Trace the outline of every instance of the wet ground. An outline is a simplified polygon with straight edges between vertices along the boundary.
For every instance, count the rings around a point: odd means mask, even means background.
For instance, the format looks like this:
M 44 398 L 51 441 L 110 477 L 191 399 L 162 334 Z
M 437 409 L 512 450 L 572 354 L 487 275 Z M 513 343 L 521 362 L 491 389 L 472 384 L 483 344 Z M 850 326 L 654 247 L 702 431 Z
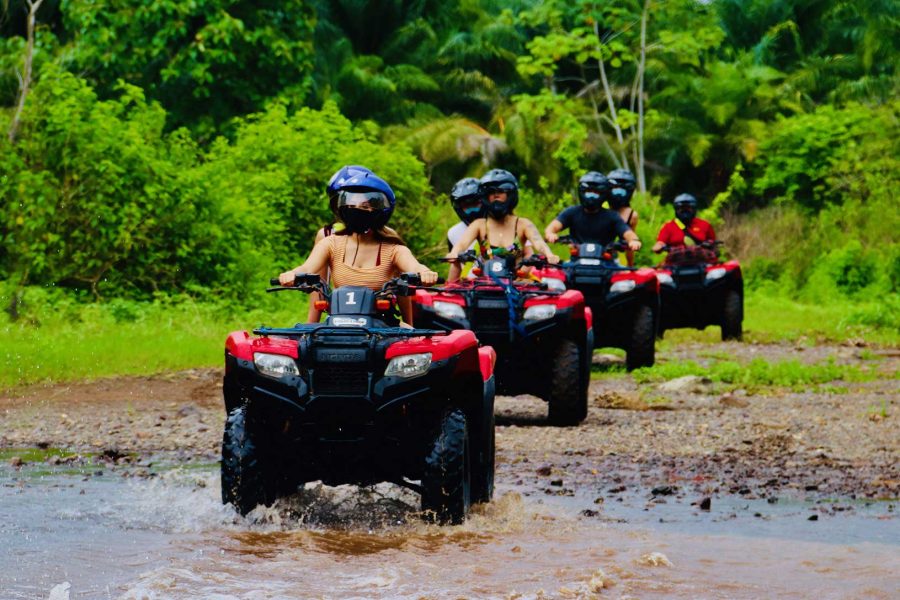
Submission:
M 656 384 L 637 385 L 629 375 L 610 376 L 599 366 L 589 417 L 581 427 L 562 429 L 544 426 L 545 405 L 533 398 L 503 398 L 498 401 L 498 487 L 495 502 L 477 508 L 465 526 L 439 528 L 419 521 L 416 494 L 387 484 L 370 489 L 310 485 L 295 496 L 242 518 L 219 502 L 217 452 L 222 416 L 216 372 L 204 371 L 15 390 L 0 397 L 0 598 L 531 598 L 893 598 L 900 587 L 900 522 L 897 517 L 898 461 L 896 355 L 888 351 L 875 358 L 841 346 L 800 351 L 790 346 L 695 345 L 662 354 L 661 360 L 704 359 L 716 355 L 816 361 L 828 359 L 879 370 L 885 377 L 848 385 L 842 393 L 807 390 L 724 390 L 704 382 L 662 393 Z

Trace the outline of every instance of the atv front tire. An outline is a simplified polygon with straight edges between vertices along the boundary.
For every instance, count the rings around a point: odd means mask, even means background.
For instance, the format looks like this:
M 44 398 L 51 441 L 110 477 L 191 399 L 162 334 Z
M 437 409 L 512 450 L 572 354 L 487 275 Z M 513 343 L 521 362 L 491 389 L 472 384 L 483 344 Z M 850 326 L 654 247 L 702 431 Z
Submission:
M 495 462 L 495 428 L 494 405 L 494 389 L 493 378 L 485 386 L 480 426 L 473 446 L 479 450 L 472 455 L 471 496 L 471 503 L 483 503 L 490 502 L 493 496 L 494 488 Z
M 248 422 L 245 406 L 238 406 L 228 415 L 223 436 L 221 471 L 221 487 L 223 504 L 231 504 L 243 517 L 259 504 L 268 505 L 275 501 L 273 483 L 268 481 L 264 471 L 262 452 Z
M 455 409 L 445 414 L 427 453 L 422 478 L 422 510 L 426 517 L 434 520 L 440 524 L 461 524 L 465 519 L 471 504 L 471 463 L 467 418 L 461 410 Z
M 628 371 L 643 367 L 649 367 L 653 365 L 655 360 L 655 342 L 656 334 L 653 310 L 648 306 L 642 305 L 635 310 L 629 346 L 626 353 L 626 367 Z
M 576 342 L 570 339 L 562 339 L 556 347 L 554 353 L 551 357 L 550 386 L 548 397 L 549 410 L 548 419 L 551 424 L 564 426 L 577 425 L 587 417 L 587 387 L 583 383 L 582 353 Z
M 724 302 L 723 313 L 723 318 L 721 326 L 721 336 L 723 341 L 732 340 L 740 341 L 742 337 L 743 304 L 741 294 L 735 290 L 731 290 L 726 293 Z

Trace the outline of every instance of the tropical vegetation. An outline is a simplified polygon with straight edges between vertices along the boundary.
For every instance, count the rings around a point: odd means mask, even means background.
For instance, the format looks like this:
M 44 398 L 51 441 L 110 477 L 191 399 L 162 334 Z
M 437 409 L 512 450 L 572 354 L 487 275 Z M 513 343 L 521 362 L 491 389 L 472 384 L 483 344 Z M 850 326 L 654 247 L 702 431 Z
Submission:
M 696 194 L 733 254 L 746 263 L 750 298 L 841 306 L 844 322 L 900 337 L 900 228 L 894 192 L 900 182 L 900 35 L 900 5 L 889 0 L 621 0 L 299 0 L 251 2 L 244 0 L 5 0 L 0 7 L 0 289 L 6 327 L 38 327 L 40 314 L 62 304 L 158 303 L 181 297 L 238 312 L 267 302 L 261 292 L 269 276 L 298 262 L 310 248 L 314 231 L 330 219 L 323 192 L 325 180 L 342 164 L 363 163 L 383 175 L 399 194 L 395 224 L 417 254 L 433 259 L 443 251 L 443 232 L 454 221 L 445 196 L 455 179 L 500 166 L 521 176 L 523 213 L 543 223 L 572 200 L 573 185 L 582 171 L 627 167 L 637 174 L 640 191 L 634 203 L 644 218 L 638 232 L 647 241 L 671 212 L 670 199 L 682 191 Z M 638 260 L 649 265 L 656 258 L 643 250 Z

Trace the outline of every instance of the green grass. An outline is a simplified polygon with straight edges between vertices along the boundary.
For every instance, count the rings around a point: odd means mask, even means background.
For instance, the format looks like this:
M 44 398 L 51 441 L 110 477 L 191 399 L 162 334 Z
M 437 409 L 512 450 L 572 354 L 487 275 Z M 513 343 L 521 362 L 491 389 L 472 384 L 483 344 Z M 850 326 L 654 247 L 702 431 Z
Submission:
M 838 341 L 857 339 L 871 343 L 897 346 L 900 342 L 900 330 L 888 324 L 880 327 L 869 323 L 878 322 L 869 316 L 879 314 L 883 307 L 875 300 L 863 304 L 847 300 L 832 300 L 818 304 L 800 302 L 782 297 L 775 297 L 758 292 L 748 294 L 745 301 L 745 313 L 744 328 L 747 340 L 765 342 L 806 340 L 813 342 L 819 339 Z
M 221 365 L 224 339 L 230 331 L 253 328 L 262 324 L 285 326 L 305 319 L 306 296 L 281 294 L 265 297 L 266 307 L 249 311 L 190 301 L 133 302 L 118 300 L 102 304 L 32 300 L 26 317 L 15 322 L 0 319 L 0 333 L 7 342 L 0 347 L 0 389 L 35 383 L 71 381 L 118 375 L 141 375 L 191 368 Z M 874 302 L 863 306 L 848 300 L 812 305 L 758 293 L 749 293 L 746 301 L 745 336 L 748 341 L 788 341 L 810 345 L 825 340 L 858 340 L 887 345 L 900 345 L 900 333 Z M 752 376 L 761 376 L 762 385 L 800 385 L 810 381 L 818 384 L 831 381 L 810 373 L 808 366 L 796 365 L 764 368 L 757 366 Z M 713 343 L 721 339 L 718 326 L 701 331 L 686 329 L 668 331 L 657 351 L 665 351 L 688 341 Z M 711 348 L 698 354 L 700 358 L 712 360 L 716 376 L 727 383 L 726 377 L 736 383 L 744 367 L 729 366 L 727 351 Z M 675 377 L 686 374 L 709 375 L 693 362 L 658 366 L 637 377 Z M 614 365 L 592 368 L 592 379 L 624 377 L 624 367 Z M 622 350 L 604 348 L 602 352 L 623 356 Z M 834 372 L 822 367 L 821 376 Z
M 878 377 L 877 373 L 852 365 L 842 365 L 829 361 L 813 364 L 805 364 L 794 360 L 771 362 L 758 358 L 744 364 L 733 361 L 716 361 L 705 367 L 693 361 L 670 362 L 635 370 L 632 374 L 637 383 L 649 383 L 665 381 L 689 375 L 705 377 L 715 382 L 724 384 L 731 388 L 741 387 L 752 390 L 768 387 L 779 387 L 795 389 L 807 389 L 816 385 L 819 391 L 840 393 L 844 389 L 830 384 L 837 381 L 846 382 L 870 381 Z
M 250 330 L 262 324 L 284 326 L 305 320 L 306 304 L 295 301 L 281 303 L 274 313 L 257 311 L 238 316 L 224 313 L 217 306 L 191 303 L 168 306 L 155 303 L 131 304 L 129 310 L 102 305 L 88 305 L 79 310 L 56 314 L 49 311 L 41 317 L 39 326 L 17 322 L 0 324 L 0 334 L 7 341 L 0 350 L 0 389 L 41 382 L 59 382 L 119 375 L 139 375 L 191 368 L 222 365 L 225 338 L 232 330 Z

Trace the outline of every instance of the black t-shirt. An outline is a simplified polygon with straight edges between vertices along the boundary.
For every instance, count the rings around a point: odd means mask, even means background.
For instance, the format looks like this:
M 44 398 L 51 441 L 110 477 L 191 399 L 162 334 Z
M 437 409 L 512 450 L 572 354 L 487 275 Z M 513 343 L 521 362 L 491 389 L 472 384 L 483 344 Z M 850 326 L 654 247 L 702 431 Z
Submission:
M 582 206 L 572 206 L 563 210 L 555 219 L 562 224 L 564 228 L 568 228 L 571 236 L 580 243 L 595 243 L 603 245 L 609 244 L 631 229 L 614 210 L 602 209 L 595 213 L 587 213 Z

